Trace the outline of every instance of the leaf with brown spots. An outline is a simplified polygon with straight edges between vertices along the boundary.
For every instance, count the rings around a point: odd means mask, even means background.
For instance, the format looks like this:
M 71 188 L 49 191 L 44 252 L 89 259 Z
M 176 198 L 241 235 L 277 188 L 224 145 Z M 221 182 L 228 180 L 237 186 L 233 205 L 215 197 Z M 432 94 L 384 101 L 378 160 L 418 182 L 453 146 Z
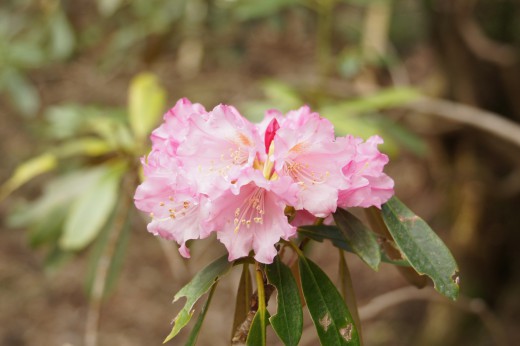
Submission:
M 382 207 L 382 214 L 384 221 L 396 244 L 402 253 L 417 272 L 429 276 L 433 281 L 436 290 L 447 297 L 453 300 L 457 298 L 459 291 L 458 267 L 450 251 L 433 230 L 429 227 L 427 223 L 409 209 L 397 198 L 393 197 L 386 203 Z

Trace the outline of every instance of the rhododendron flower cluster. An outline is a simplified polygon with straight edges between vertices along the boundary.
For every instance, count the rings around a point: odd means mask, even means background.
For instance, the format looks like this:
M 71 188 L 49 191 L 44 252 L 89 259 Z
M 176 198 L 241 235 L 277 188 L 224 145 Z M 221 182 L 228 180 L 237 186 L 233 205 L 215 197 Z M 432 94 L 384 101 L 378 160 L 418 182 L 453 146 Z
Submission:
M 145 180 L 137 189 L 134 200 L 137 208 L 150 214 L 151 218 L 148 229 L 151 233 L 178 242 L 181 256 L 190 257 L 187 240 L 204 238 L 215 232 L 218 240 L 228 249 L 230 261 L 246 256 L 253 250 L 256 261 L 271 264 L 277 252 L 275 245 L 281 239 L 287 240 L 295 236 L 298 226 L 314 222 L 318 218 L 326 218 L 339 208 L 380 206 L 393 195 L 393 180 L 384 173 L 383 169 L 388 160 L 387 156 L 379 152 L 377 147 L 383 140 L 376 135 L 366 141 L 352 136 L 335 137 L 333 125 L 306 106 L 285 115 L 275 110 L 267 111 L 264 120 L 258 124 L 251 123 L 232 106 L 220 105 L 208 112 L 199 104 L 192 104 L 188 99 L 182 99 L 164 115 L 164 122 L 151 134 L 152 150 L 143 161 Z M 295 211 L 289 221 L 286 210 Z

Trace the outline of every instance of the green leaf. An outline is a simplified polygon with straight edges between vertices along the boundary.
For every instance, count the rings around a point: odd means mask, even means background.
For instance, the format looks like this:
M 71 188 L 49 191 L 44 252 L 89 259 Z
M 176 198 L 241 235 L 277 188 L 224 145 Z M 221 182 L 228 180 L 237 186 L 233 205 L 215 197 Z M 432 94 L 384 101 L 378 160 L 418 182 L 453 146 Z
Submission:
M 288 7 L 296 5 L 301 1 L 299 0 L 264 0 L 260 1 L 252 0 L 244 0 L 238 1 L 234 10 L 236 17 L 240 20 L 246 21 L 271 16 L 276 14 L 282 10 Z
M 98 0 L 96 1 L 98 10 L 102 16 L 107 17 L 111 16 L 113 14 L 123 5 L 124 1 L 125 0 Z
M 382 206 L 382 215 L 386 225 L 397 245 L 403 254 L 418 273 L 428 275 L 433 281 L 437 291 L 453 300 L 457 298 L 459 290 L 458 279 L 458 267 L 450 251 L 442 241 L 436 234 L 427 224 L 427 223 L 409 209 L 396 197 L 392 197 L 389 201 Z
M 22 72 L 13 68 L 7 68 L 2 71 L 0 68 L 0 89 L 4 89 L 9 97 L 11 103 L 24 117 L 34 117 L 36 114 L 40 106 L 40 97 L 37 89 Z
M 40 246 L 46 243 L 55 243 L 58 239 L 61 234 L 63 222 L 67 211 L 67 209 L 55 208 L 45 217 L 38 222 L 31 225 L 29 235 L 29 242 L 31 246 L 35 248 Z
M 303 293 L 312 319 L 318 333 L 319 338 L 322 345 L 360 345 L 359 336 L 358 332 L 351 315 L 341 295 L 326 274 L 314 263 L 299 253 L 299 267 Z
M 427 144 L 424 139 L 409 130 L 401 125 L 399 123 L 384 116 L 380 116 L 375 119 L 379 125 L 382 130 L 381 135 L 385 138 L 392 138 L 398 144 L 420 157 L 425 156 L 428 150 Z
M 73 254 L 71 252 L 65 251 L 59 248 L 56 244 L 45 257 L 44 262 L 44 266 L 46 271 L 52 272 L 58 269 L 62 265 L 66 263 L 70 259 L 71 259 Z
M 298 228 L 298 232 L 302 235 L 306 236 L 316 241 L 322 242 L 326 239 L 331 241 L 333 245 L 344 250 L 349 252 L 354 253 L 354 251 L 348 243 L 340 229 L 336 226 L 328 225 L 309 225 L 307 226 L 303 226 Z
M 247 346 L 266 346 L 265 332 L 265 328 L 269 323 L 270 314 L 266 309 L 263 314 L 261 313 L 260 308 L 256 313 L 251 324 L 251 325 L 246 342 Z M 264 321 L 262 322 L 261 318 L 262 314 L 264 317 Z
M 339 114 L 343 114 L 346 116 L 353 113 L 361 113 L 372 112 L 383 109 L 400 106 L 416 100 L 422 95 L 417 90 L 410 88 L 402 87 L 400 88 L 390 88 L 381 90 L 374 94 L 357 99 L 351 100 L 322 108 L 321 111 L 326 117 L 328 113 Z
M 361 323 L 358 310 L 357 301 L 354 290 L 351 276 L 345 257 L 344 252 L 340 249 L 338 249 L 339 257 L 339 278 L 340 290 L 348 308 L 352 315 L 354 323 L 357 328 L 359 335 L 360 340 L 360 344 L 363 344 L 362 340 L 363 340 L 362 336 Z
M 164 89 L 160 86 L 156 76 L 150 73 L 143 73 L 138 75 L 132 80 L 129 91 L 129 119 L 132 130 L 137 138 L 141 140 L 147 137 L 152 129 L 158 122 L 164 110 L 166 101 L 166 94 Z
M 37 176 L 52 170 L 57 166 L 57 158 L 52 154 L 46 153 L 29 160 L 23 163 L 16 168 L 10 179 L 0 186 L 0 201 L 2 200 L 15 190 L 30 180 Z
M 234 320 L 231 333 L 231 337 L 233 337 L 238 327 L 243 323 L 247 316 L 250 308 L 250 303 L 252 292 L 252 281 L 249 269 L 249 263 L 244 263 L 237 293 L 236 300 L 235 309 Z
M 336 224 L 342 232 L 347 242 L 355 253 L 367 264 L 373 269 L 377 271 L 381 260 L 381 250 L 376 238 L 370 229 L 365 226 L 359 219 L 344 209 L 339 208 L 333 215 Z
M 72 27 L 63 11 L 59 8 L 49 17 L 50 41 L 50 55 L 52 58 L 61 60 L 70 56 L 75 48 L 76 41 Z
M 270 102 L 275 104 L 277 108 L 283 111 L 288 111 L 295 108 L 299 107 L 303 103 L 301 98 L 298 93 L 294 88 L 289 85 L 273 79 L 269 79 L 262 82 L 262 88 L 266 96 Z
M 325 225 L 309 225 L 305 226 L 298 227 L 298 233 L 311 239 L 319 242 L 323 242 L 323 240 L 330 240 L 335 247 L 339 248 L 348 252 L 356 254 L 356 253 L 348 243 L 341 231 L 337 226 Z M 405 267 L 409 267 L 410 265 L 406 259 L 398 260 L 394 260 L 388 257 L 383 250 L 380 249 L 381 261 L 387 263 Z
M 53 151 L 59 158 L 65 158 L 78 155 L 95 156 L 99 156 L 103 155 L 112 151 L 112 147 L 105 140 L 93 137 L 86 137 L 75 140 L 70 140 L 60 145 L 57 149 Z
M 213 295 L 214 292 L 219 282 L 215 282 L 212 286 L 208 295 L 208 297 L 200 313 L 196 323 L 191 332 L 185 345 L 186 346 L 194 346 L 196 343 L 199 334 L 208 309 L 212 299 Z
M 78 196 L 89 190 L 101 177 L 108 169 L 104 166 L 88 169 L 83 169 L 54 178 L 44 186 L 42 195 L 35 201 L 17 210 L 8 217 L 8 224 L 12 227 L 24 227 L 33 224 L 39 224 L 57 209 L 61 211 L 69 211 L 71 202 Z
M 109 262 L 109 268 L 107 273 L 103 296 L 104 297 L 110 294 L 114 288 L 118 278 L 124 262 L 124 257 L 128 243 L 131 228 L 130 225 L 130 218 L 127 216 L 122 226 L 114 224 L 114 214 L 112 214 L 111 220 L 105 224 L 89 252 L 89 258 L 85 281 L 85 291 L 88 296 L 92 295 L 92 290 L 94 282 L 96 279 L 97 270 L 102 260 L 107 261 L 107 258 L 102 258 L 106 250 L 111 234 L 114 230 L 114 227 L 122 227 L 121 233 L 118 236 L 113 254 L 112 256 L 108 256 Z
M 371 116 L 361 116 L 353 114 L 349 114 L 341 113 L 337 114 L 331 113 L 326 113 L 327 118 L 334 124 L 336 134 L 339 135 L 352 134 L 361 137 L 365 140 L 374 135 L 382 135 L 384 138 L 384 142 L 381 146 L 381 150 L 391 156 L 396 156 L 399 152 L 400 148 L 396 140 L 392 137 L 386 135 L 386 128 L 381 125 Z
M 120 179 L 124 171 L 124 166 L 115 166 L 110 169 L 93 185 L 91 189 L 77 199 L 72 206 L 70 212 L 67 216 L 65 221 L 63 234 L 60 240 L 60 245 L 63 249 L 70 250 L 80 250 L 89 244 L 99 233 L 109 217 L 116 204 L 120 183 Z
M 192 280 L 175 295 L 173 302 L 174 302 L 183 297 L 187 298 L 185 305 L 177 315 L 174 320 L 174 325 L 171 332 L 163 342 L 166 343 L 177 335 L 181 329 L 185 327 L 190 320 L 194 312 L 193 307 L 203 294 L 207 292 L 210 288 L 217 280 L 228 272 L 232 265 L 227 259 L 227 255 L 225 255 L 210 264 L 195 275 Z
M 277 313 L 269 319 L 272 326 L 279 338 L 283 341 L 285 345 L 298 345 L 302 333 L 303 323 L 302 307 L 299 296 L 298 287 L 289 267 L 282 263 L 277 255 L 273 263 L 267 266 L 266 274 L 269 282 L 275 286 L 277 290 Z

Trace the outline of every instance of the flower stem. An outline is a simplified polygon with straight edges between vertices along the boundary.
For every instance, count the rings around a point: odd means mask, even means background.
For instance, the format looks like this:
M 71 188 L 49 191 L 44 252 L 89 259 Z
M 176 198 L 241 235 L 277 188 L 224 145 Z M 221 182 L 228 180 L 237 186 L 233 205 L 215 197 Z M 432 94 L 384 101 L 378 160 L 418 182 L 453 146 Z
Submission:
M 265 317 L 266 305 L 264 285 L 264 281 L 262 269 L 259 263 L 256 261 L 256 278 L 258 298 L 258 313 L 260 314 L 260 318 L 262 335 L 262 340 L 266 341 L 266 332 Z

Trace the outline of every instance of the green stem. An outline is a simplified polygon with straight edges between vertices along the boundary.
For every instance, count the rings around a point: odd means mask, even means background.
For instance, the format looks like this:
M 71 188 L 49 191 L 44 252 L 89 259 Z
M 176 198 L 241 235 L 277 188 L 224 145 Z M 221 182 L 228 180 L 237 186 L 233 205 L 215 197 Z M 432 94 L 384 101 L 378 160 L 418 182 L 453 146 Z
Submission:
M 260 318 L 262 335 L 262 339 L 265 343 L 266 338 L 266 334 L 265 313 L 266 309 L 265 292 L 264 286 L 263 273 L 260 264 L 256 261 L 256 279 L 258 299 L 258 313 L 260 314 Z

